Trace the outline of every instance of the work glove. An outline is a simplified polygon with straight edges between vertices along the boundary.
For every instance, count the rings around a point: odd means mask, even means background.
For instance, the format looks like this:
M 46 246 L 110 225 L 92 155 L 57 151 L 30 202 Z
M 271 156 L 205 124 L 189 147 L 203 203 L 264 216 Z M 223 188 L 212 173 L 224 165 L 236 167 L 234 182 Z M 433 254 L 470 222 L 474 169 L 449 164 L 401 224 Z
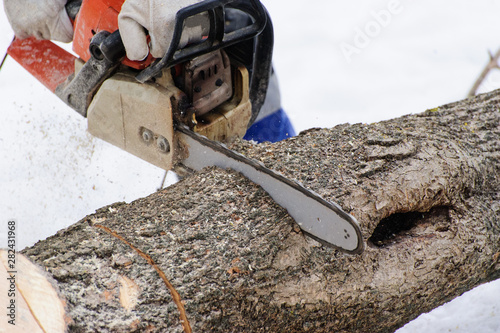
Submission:
M 177 11 L 183 8 L 196 3 L 202 2 L 204 0 L 126 0 L 122 6 L 118 19 L 120 34 L 126 50 L 127 56 L 130 60 L 143 60 L 148 56 L 149 52 L 147 37 L 147 31 L 150 37 L 151 51 L 152 56 L 156 58 L 162 58 L 168 50 L 172 39 L 175 23 L 175 18 Z M 183 34 L 180 47 L 188 43 L 195 41 L 198 34 L 198 41 L 203 34 L 207 34 L 209 21 L 208 16 L 198 15 L 198 18 L 192 20 L 191 24 L 185 23 L 191 27 L 189 35 Z
M 21 39 L 27 38 L 33 36 L 38 39 L 55 40 L 63 42 L 71 42 L 73 38 L 73 27 L 70 19 L 65 9 L 66 0 L 4 0 L 4 8 L 10 23 L 16 36 Z

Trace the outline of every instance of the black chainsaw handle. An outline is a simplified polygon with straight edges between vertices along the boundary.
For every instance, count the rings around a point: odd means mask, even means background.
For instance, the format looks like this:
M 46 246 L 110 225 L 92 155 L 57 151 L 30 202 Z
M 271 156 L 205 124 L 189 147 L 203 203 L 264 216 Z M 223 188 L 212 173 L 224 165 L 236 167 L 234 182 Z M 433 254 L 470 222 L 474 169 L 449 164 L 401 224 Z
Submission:
M 267 12 L 259 0 L 207 0 L 181 9 L 177 12 L 173 36 L 169 48 L 162 59 L 158 59 L 151 65 L 140 72 L 136 78 L 139 82 L 143 83 L 160 74 L 162 69 L 171 67 L 200 55 L 236 44 L 253 38 L 263 32 L 270 22 Z M 110 61 L 118 61 L 126 54 L 119 30 L 112 33 L 102 31 L 95 35 L 89 46 L 90 53 L 98 60 L 106 59 Z M 181 48 L 179 46 L 184 28 L 185 20 L 197 14 L 208 12 L 210 19 L 210 25 L 209 34 L 204 41 Z M 248 25 L 232 31 L 226 31 L 225 8 L 239 10 L 247 15 L 251 23 Z M 71 16 L 70 11 L 77 13 L 82 0 L 73 0 L 66 5 L 66 9 Z
M 186 7 L 179 10 L 176 14 L 175 26 L 171 42 L 169 48 L 162 59 L 156 61 L 137 75 L 136 79 L 143 83 L 161 73 L 162 68 L 167 68 L 191 59 L 197 56 L 236 44 L 253 38 L 261 33 L 265 29 L 268 19 L 268 15 L 264 7 L 259 0 L 207 0 Z M 208 12 L 210 23 L 209 35 L 204 41 L 181 48 L 179 48 L 185 22 L 188 18 L 200 13 Z M 233 31 L 226 31 L 225 26 L 225 8 L 230 8 L 239 10 L 251 17 L 252 23 L 249 25 Z

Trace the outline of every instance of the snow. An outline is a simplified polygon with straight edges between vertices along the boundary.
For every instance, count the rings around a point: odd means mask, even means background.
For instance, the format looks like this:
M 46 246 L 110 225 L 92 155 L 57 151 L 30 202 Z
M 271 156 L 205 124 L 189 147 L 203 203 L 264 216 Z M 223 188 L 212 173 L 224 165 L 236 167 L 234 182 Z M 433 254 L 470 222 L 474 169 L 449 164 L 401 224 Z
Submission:
M 422 332 L 428 332 L 479 333 L 496 333 L 500 332 L 500 303 L 499 299 L 500 291 L 500 281 L 497 280 L 480 286 L 468 292 L 448 303 L 428 313 L 422 315 L 416 320 L 409 323 L 403 328 L 397 331 L 399 333 Z
M 488 59 L 488 50 L 495 52 L 500 45 L 498 13 L 500 9 L 500 0 L 464 1 L 359 0 L 355 1 L 311 0 L 263 0 L 272 16 L 276 33 L 274 65 L 282 86 L 283 105 L 298 131 L 313 127 L 330 127 L 341 123 L 374 122 L 424 110 L 464 98 Z M 55 97 L 10 58 L 0 72 L 1 121 L 0 128 L 0 218 L 2 225 L 13 218 L 17 223 L 17 246 L 19 250 L 49 236 L 105 205 L 120 201 L 128 202 L 151 193 L 161 186 L 165 172 L 86 134 L 86 121 Z M 396 332 L 400 333 L 427 332 L 500 332 L 500 280 L 480 286 L 447 304 L 421 316 Z M 0 15 L 0 54 L 2 56 L 14 35 L 2 9 Z M 500 87 L 499 71 L 490 75 L 479 91 L 489 91 Z M 6 230 L 0 230 L 0 248 L 6 245 Z M 175 174 L 168 173 L 167 184 L 175 183 Z

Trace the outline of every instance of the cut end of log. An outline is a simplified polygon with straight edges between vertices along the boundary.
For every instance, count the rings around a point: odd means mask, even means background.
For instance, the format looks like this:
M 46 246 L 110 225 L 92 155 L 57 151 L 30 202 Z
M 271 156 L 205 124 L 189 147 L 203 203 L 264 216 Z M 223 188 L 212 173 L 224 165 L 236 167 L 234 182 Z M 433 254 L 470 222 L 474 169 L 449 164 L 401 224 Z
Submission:
M 59 293 L 54 285 L 53 281 L 43 269 L 39 266 L 30 261 L 27 257 L 21 254 L 15 254 L 15 260 L 10 259 L 8 250 L 0 250 L 0 269 L 2 277 L 0 280 L 0 290 L 2 290 L 0 301 L 3 309 L 8 309 L 8 321 L 0 324 L 8 326 L 6 331 L 11 332 L 48 332 L 61 333 L 66 332 L 68 324 L 71 320 L 66 316 L 65 305 L 65 301 L 59 297 Z

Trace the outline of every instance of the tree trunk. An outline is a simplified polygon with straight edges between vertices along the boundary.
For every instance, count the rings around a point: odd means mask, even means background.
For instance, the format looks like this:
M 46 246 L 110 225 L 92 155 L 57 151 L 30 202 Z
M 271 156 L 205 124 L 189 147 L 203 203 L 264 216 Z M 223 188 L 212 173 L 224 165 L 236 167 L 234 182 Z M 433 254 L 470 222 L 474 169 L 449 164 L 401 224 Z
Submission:
M 129 331 L 152 332 L 181 332 L 190 328 L 197 332 L 392 332 L 411 320 L 484 282 L 500 277 L 500 90 L 414 115 L 374 124 L 339 125 L 332 129 L 313 129 L 280 143 L 254 145 L 248 142 L 237 142 L 232 148 L 252 157 L 337 203 L 359 220 L 367 246 L 362 255 L 350 256 L 331 249 L 303 236 L 284 209 L 275 204 L 263 190 L 237 173 L 211 168 L 187 177 L 175 185 L 129 204 L 118 203 L 101 209 L 72 226 L 24 251 L 25 255 L 43 267 L 55 281 L 66 308 L 70 332 L 116 332 Z M 187 320 L 180 319 L 184 307 Z M 180 299 L 171 296 L 175 289 Z

